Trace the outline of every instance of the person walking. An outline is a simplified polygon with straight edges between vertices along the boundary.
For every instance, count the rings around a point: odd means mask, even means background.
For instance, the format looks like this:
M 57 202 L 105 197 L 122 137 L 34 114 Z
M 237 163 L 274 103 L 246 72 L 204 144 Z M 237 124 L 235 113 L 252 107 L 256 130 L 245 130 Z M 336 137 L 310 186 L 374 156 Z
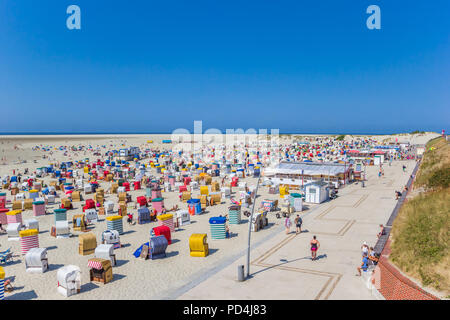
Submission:
M 302 223 L 302 219 L 298 214 L 296 218 L 295 217 L 296 230 L 296 234 L 298 234 L 302 232 L 301 229 Z
M 286 234 L 289 234 L 291 225 L 291 221 L 288 215 L 287 214 L 285 221 L 284 225 L 285 225 L 286 230 Z
M 310 260 L 316 260 L 317 254 L 318 249 L 320 248 L 320 244 L 315 235 L 314 235 L 312 240 L 310 241 L 311 249 L 311 253 L 312 259 Z

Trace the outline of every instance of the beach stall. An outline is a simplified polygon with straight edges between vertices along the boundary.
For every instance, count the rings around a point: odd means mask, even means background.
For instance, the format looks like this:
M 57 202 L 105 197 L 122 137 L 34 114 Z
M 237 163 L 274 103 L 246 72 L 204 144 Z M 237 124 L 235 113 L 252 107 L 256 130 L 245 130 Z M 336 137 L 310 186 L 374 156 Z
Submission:
M 154 236 L 150 238 L 149 245 L 149 258 L 153 260 L 159 258 L 167 257 L 166 256 L 166 250 L 169 243 L 168 242 L 165 236 L 161 235 L 159 236 Z
M 7 218 L 6 213 L 10 211 L 9 209 L 5 208 L 0 208 L 0 224 L 5 225 L 7 224 Z
M 85 214 L 76 214 L 78 215 L 73 215 L 72 220 L 73 231 L 78 231 L 83 232 L 81 231 L 86 231 L 87 227 L 86 218 Z
M 32 203 L 33 207 L 33 214 L 34 216 L 38 216 L 45 215 L 46 214 L 45 207 L 45 202 L 43 201 L 35 201 Z
M 70 236 L 69 222 L 66 220 L 63 220 L 59 221 L 55 221 L 55 228 L 54 226 L 55 234 L 56 238 L 69 238 Z
M 90 269 L 90 281 L 99 282 L 105 284 L 113 280 L 113 275 L 111 261 L 108 259 L 96 258 L 92 258 L 88 260 L 88 266 Z
M 124 217 L 117 215 L 113 215 L 115 216 L 110 216 L 106 217 L 107 230 L 116 230 L 119 234 L 119 235 L 123 234 L 123 222 L 122 218 Z
M 78 191 L 74 191 L 71 193 L 71 197 L 72 201 L 77 202 L 78 202 L 82 200 L 81 197 L 81 193 Z
M 192 181 L 190 184 L 190 190 L 199 190 L 199 183 L 196 181 Z
M 93 189 L 91 184 L 85 184 L 83 187 L 83 191 L 85 194 L 89 194 L 93 192 Z
M 119 206 L 118 215 L 122 216 L 126 216 L 127 214 L 128 208 L 127 210 L 127 205 L 125 201 L 121 202 L 119 202 Z
M 178 210 L 176 213 L 177 224 L 179 228 L 181 226 L 190 224 L 190 216 L 188 211 L 186 210 Z
M 151 233 L 150 231 L 151 236 L 158 236 L 162 235 L 166 237 L 167 240 L 169 245 L 172 243 L 171 240 L 171 232 L 169 227 L 163 225 L 161 226 L 155 227 L 151 229 Z
M 86 209 L 90 209 L 94 208 L 95 210 L 95 203 L 93 199 L 87 199 L 85 203 L 85 206 L 83 206 L 83 213 Z
M 211 187 L 211 191 L 214 192 L 219 192 L 220 190 L 220 186 L 218 182 L 217 181 L 213 181 L 215 182 L 212 182 Z
M 102 233 L 102 244 L 112 244 L 114 247 L 114 249 L 117 249 L 121 247 L 120 238 L 119 232 L 116 230 L 107 230 Z
M 97 222 L 98 220 L 98 214 L 96 210 L 97 209 L 88 209 L 84 211 L 85 216 L 88 223 Z
M 39 234 L 38 230 L 34 229 L 31 229 L 27 230 L 23 230 L 19 232 L 20 241 L 21 253 L 23 256 L 27 253 L 29 249 L 33 248 L 37 248 L 39 247 L 39 243 L 38 234 Z
M 209 253 L 209 249 L 207 241 L 207 235 L 205 234 L 192 234 L 189 239 L 190 256 L 193 257 L 206 257 Z
M 278 203 L 278 201 L 277 200 L 273 200 L 265 199 L 261 202 L 261 206 L 264 210 L 268 212 L 273 211 L 275 211 L 277 207 Z
M 16 201 L 20 201 L 21 202 L 25 200 L 25 194 L 23 193 L 18 193 L 15 197 L 15 199 Z M 21 205 L 22 207 L 22 204 Z
M 196 215 L 200 214 L 202 210 L 201 207 L 200 199 L 191 199 L 187 201 L 188 205 L 188 211 L 190 215 Z
M 289 195 L 289 199 L 290 205 L 293 209 L 294 207 L 294 211 L 299 212 L 301 212 L 303 208 L 302 204 L 303 202 L 302 195 L 298 193 L 292 193 Z
M 81 289 L 81 271 L 79 267 L 72 265 L 68 265 L 58 269 L 57 276 L 58 286 L 57 288 L 58 292 L 67 297 L 74 295 L 79 293 Z
M 34 200 L 34 199 L 39 197 L 39 191 L 35 189 L 30 189 L 32 190 L 29 190 L 28 198 Z
M 204 195 L 208 196 L 209 194 L 209 190 L 208 186 L 201 186 L 200 189 L 200 195 Z
M 146 207 L 147 205 L 147 200 L 145 196 L 138 196 L 136 199 L 136 201 L 140 207 Z
M 241 222 L 241 207 L 237 205 L 233 205 L 229 207 L 228 214 L 229 224 L 240 224 Z
M 8 223 L 6 229 L 8 237 L 8 241 L 18 241 L 20 240 L 19 233 L 21 229 L 21 223 Z
M 224 199 L 229 198 L 230 198 L 231 194 L 231 188 L 229 187 L 222 187 L 221 190 L 222 196 Z
M 35 229 L 39 231 L 39 224 L 38 220 L 34 219 L 28 219 L 24 221 L 25 227 L 27 229 Z
M 289 195 L 289 188 L 286 186 L 280 186 L 279 189 L 279 193 L 281 198 L 284 198 L 285 195 Z
M 72 208 L 72 204 L 69 198 L 65 198 L 61 199 L 61 209 L 67 209 L 67 210 Z
M 22 210 L 12 210 L 6 213 L 7 221 L 8 224 L 14 223 L 18 223 L 22 224 L 23 223 L 22 218 Z
M 7 200 L 6 195 L 6 193 L 2 192 L 0 192 L 0 209 L 5 208 Z
M 179 189 L 179 193 L 187 192 L 188 190 L 187 186 L 183 185 L 178 186 Z
M 175 231 L 174 227 L 173 214 L 163 214 L 158 216 L 157 215 L 158 222 L 159 220 L 159 225 L 161 226 L 163 225 L 169 227 L 170 231 L 173 232 Z
M 319 204 L 329 199 L 329 189 L 327 183 L 323 181 L 317 181 L 306 184 L 305 185 L 305 202 L 310 203 L 315 203 Z
M 46 199 L 47 204 L 54 204 L 55 202 L 55 195 L 49 194 L 45 196 L 45 201 Z
M 256 232 L 262 229 L 266 226 L 268 225 L 267 212 L 263 211 L 265 212 L 259 212 L 254 214 L 252 221 L 251 231 Z
M 118 195 L 118 201 L 121 202 L 127 202 L 127 193 L 125 192 L 119 192 Z
M 3 267 L 0 266 L 0 301 L 3 300 L 4 300 L 4 285 L 5 273 Z
M 211 236 L 212 241 L 213 240 L 218 240 L 225 239 L 226 237 L 226 226 L 225 228 L 226 218 L 224 217 L 211 217 L 209 220 Z
M 81 234 L 78 236 L 79 240 L 79 254 L 84 256 L 85 255 L 89 255 L 94 253 L 97 246 L 96 236 L 92 233 L 83 233 L 85 234 Z
M 57 208 L 59 209 L 54 209 L 54 218 L 55 224 L 58 221 L 67 221 L 67 210 L 65 209 Z
M 33 205 L 34 199 L 32 199 L 28 198 L 30 199 L 25 199 L 23 202 L 23 210 L 31 210 L 33 209 Z
M 138 224 L 142 224 L 146 223 L 151 222 L 150 210 L 146 207 L 145 206 L 137 209 L 137 216 Z
M 157 213 L 158 214 L 162 212 L 164 207 L 164 203 L 163 198 L 155 198 L 153 199 L 152 200 L 152 207 Z
M 23 205 L 21 200 L 15 200 L 14 202 L 13 200 L 12 206 L 12 210 L 22 210 Z
M 44 273 L 48 268 L 47 249 L 45 248 L 30 248 L 26 254 L 25 256 L 25 260 L 26 272 L 31 273 Z
M 159 187 L 155 187 L 151 189 L 151 200 L 159 198 L 162 198 L 162 192 L 160 187 L 158 186 Z
M 190 200 L 191 198 L 191 193 L 187 191 L 183 191 L 185 192 L 182 192 L 180 196 L 180 200 L 183 202 L 186 202 Z
M 114 245 L 112 244 L 101 244 L 97 246 L 97 247 L 94 254 L 95 258 L 99 258 L 106 259 L 111 261 L 111 265 L 114 266 L 116 265 L 116 256 L 114 253 Z
M 210 201 L 209 201 L 211 206 L 213 205 L 220 204 L 222 200 L 222 196 L 220 192 L 211 192 L 210 195 Z
M 114 214 L 113 210 L 114 212 L 114 204 L 113 202 L 108 200 L 104 202 L 105 214 L 108 215 L 112 215 Z

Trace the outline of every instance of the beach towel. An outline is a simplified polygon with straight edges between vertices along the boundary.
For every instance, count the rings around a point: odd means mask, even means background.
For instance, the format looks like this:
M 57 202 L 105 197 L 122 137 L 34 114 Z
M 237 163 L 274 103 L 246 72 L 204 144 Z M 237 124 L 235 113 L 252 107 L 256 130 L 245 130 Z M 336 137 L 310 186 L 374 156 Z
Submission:
M 149 247 L 149 242 L 147 242 L 145 243 L 138 248 L 133 254 L 136 258 L 139 258 L 141 254 L 143 246 L 146 245 Z

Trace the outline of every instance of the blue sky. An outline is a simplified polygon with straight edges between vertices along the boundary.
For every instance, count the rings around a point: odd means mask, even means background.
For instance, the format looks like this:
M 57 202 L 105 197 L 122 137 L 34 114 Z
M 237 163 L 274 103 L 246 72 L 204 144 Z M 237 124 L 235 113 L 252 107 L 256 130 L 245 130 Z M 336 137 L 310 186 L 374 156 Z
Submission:
M 152 1 L 54 0 L 1 0 L 0 8 L 0 132 L 94 132 L 169 132 L 178 127 L 193 131 L 193 120 L 203 120 L 203 128 L 279 128 L 281 132 L 340 133 L 344 132 L 375 133 L 449 129 L 450 73 L 450 0 L 423 1 L 345 0 L 302 1 L 228 0 Z M 66 7 L 76 3 L 81 9 L 81 30 L 68 30 L 66 26 Z M 369 30 L 366 26 L 366 7 L 376 3 L 381 9 L 381 30 Z

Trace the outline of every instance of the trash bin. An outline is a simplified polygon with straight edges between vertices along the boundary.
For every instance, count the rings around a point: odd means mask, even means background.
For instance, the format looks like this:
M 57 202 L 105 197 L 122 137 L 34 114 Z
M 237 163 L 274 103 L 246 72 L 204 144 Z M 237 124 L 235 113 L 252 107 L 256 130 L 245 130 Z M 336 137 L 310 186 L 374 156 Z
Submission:
M 244 275 L 244 265 L 239 265 L 238 268 L 238 281 L 243 281 L 245 280 Z

